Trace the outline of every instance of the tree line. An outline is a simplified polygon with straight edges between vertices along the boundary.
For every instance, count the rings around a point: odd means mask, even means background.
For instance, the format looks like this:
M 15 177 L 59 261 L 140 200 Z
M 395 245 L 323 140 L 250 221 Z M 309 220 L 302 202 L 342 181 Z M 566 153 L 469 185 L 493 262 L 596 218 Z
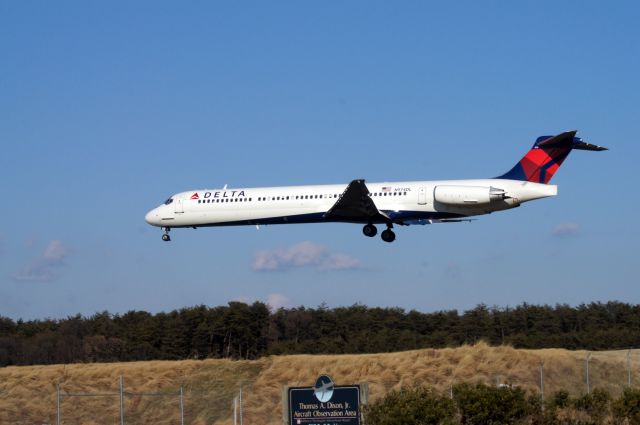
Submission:
M 489 307 L 483 304 L 461 313 L 453 310 L 426 313 L 398 308 L 369 307 L 357 304 L 347 307 L 328 308 L 324 305 L 314 308 L 301 307 L 272 310 L 264 303 L 231 302 L 226 306 L 209 307 L 204 305 L 153 314 L 143 311 L 130 311 L 123 314 L 97 313 L 88 317 L 77 315 L 63 319 L 15 320 L 0 316 L 0 366 L 17 365 L 202 358 L 252 359 L 275 354 L 327 354 L 387 352 L 426 348 L 454 347 L 483 340 L 492 345 L 508 344 L 518 348 L 559 348 L 597 350 L 640 347 L 640 306 L 617 302 L 583 304 L 573 307 L 562 303 L 554 306 L 523 304 L 513 307 Z

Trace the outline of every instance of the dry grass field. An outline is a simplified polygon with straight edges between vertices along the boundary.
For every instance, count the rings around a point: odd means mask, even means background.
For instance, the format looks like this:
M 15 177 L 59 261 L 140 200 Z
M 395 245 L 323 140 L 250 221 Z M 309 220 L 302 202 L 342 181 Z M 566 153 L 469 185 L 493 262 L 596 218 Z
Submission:
M 280 424 L 282 415 L 282 394 L 284 386 L 311 386 L 319 374 L 329 374 L 337 384 L 368 383 L 370 402 L 380 397 L 390 390 L 416 384 L 432 386 L 446 392 L 453 382 L 508 383 L 539 393 L 540 363 L 544 363 L 544 382 L 546 395 L 563 388 L 575 395 L 585 392 L 585 352 L 558 349 L 520 350 L 505 346 L 493 347 L 482 344 L 446 349 L 428 349 L 397 353 L 361 355 L 299 355 L 271 357 L 255 361 L 204 360 L 132 362 L 128 363 L 58 365 L 50 366 L 10 367 L 0 368 L 0 424 L 35 424 L 56 423 L 56 383 L 60 384 L 62 397 L 61 414 L 63 424 L 119 424 L 118 378 L 124 375 L 126 424 L 180 424 L 178 389 L 183 386 L 185 398 L 185 424 L 232 424 L 233 399 L 242 383 L 245 424 Z M 616 396 L 627 383 L 627 351 L 593 352 L 590 362 L 590 386 L 605 388 Z M 115 395 L 103 397 L 68 397 L 77 393 L 106 393 Z M 640 349 L 632 352 L 632 369 L 638 369 Z M 139 393 L 172 393 L 172 396 L 146 396 Z M 633 371 L 632 382 L 640 383 L 640 373 Z

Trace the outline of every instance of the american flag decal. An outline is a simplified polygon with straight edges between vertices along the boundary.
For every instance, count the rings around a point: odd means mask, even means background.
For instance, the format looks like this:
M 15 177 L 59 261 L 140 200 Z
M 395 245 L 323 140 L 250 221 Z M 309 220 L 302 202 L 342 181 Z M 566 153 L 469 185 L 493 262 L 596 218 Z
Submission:
M 382 192 L 391 192 L 391 187 L 382 187 Z

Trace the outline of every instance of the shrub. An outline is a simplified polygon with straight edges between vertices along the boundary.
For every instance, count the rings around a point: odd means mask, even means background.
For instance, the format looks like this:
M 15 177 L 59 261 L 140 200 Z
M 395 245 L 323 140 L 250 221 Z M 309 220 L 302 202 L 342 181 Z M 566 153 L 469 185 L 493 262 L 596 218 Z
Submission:
M 454 402 L 447 397 L 436 394 L 434 390 L 422 387 L 413 387 L 390 392 L 383 398 L 372 404 L 365 409 L 365 413 L 368 425 L 447 425 L 454 424 L 455 409 Z
M 622 395 L 612 403 L 612 411 L 614 418 L 621 421 L 625 420 L 632 424 L 640 424 L 640 389 L 634 389 L 626 388 Z
M 570 394 L 565 390 L 559 390 L 554 393 L 548 401 L 547 404 L 549 408 L 560 408 L 560 409 L 569 407 L 571 403 Z
M 597 388 L 590 393 L 576 399 L 573 404 L 578 411 L 582 411 L 588 414 L 595 423 L 601 423 L 609 414 L 611 398 L 610 394 L 605 390 Z
M 458 384 L 454 389 L 454 397 L 458 407 L 462 424 L 513 424 L 518 420 L 527 416 L 530 410 L 525 397 L 525 393 L 522 389 L 505 387 L 499 388 L 492 387 L 482 384 L 478 384 L 474 386 L 467 384 Z

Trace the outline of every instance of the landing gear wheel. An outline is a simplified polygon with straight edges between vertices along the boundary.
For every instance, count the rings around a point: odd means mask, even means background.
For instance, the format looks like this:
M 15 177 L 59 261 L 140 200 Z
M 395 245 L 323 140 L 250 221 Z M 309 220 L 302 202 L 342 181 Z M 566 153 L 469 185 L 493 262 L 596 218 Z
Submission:
M 389 243 L 394 241 L 396 237 L 395 233 L 392 230 L 388 229 L 381 233 L 381 236 L 382 240 Z
M 171 239 L 169 235 L 170 228 L 169 227 L 165 227 L 164 229 L 165 233 L 162 236 L 162 240 L 166 242 L 170 241 Z
M 368 237 L 374 237 L 377 233 L 377 228 L 372 224 L 368 224 L 363 227 L 363 234 Z

